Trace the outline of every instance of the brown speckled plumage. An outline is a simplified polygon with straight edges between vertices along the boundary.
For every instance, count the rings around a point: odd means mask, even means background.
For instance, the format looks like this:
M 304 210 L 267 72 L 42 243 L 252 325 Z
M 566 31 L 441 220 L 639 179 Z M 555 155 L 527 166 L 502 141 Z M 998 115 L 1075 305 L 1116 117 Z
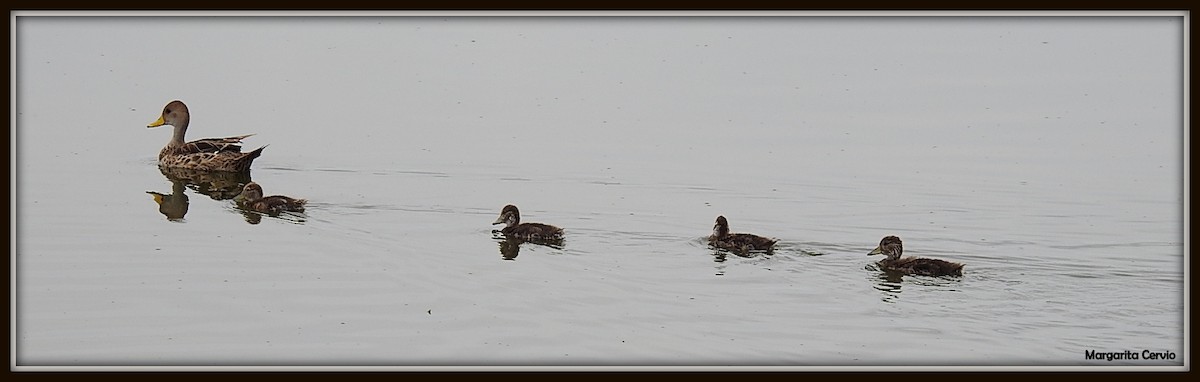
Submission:
M 307 202 L 305 199 L 298 199 L 280 195 L 264 196 L 261 186 L 254 182 L 251 182 L 245 185 L 241 195 L 243 208 L 273 215 L 283 212 L 304 212 L 304 207 Z
M 739 252 L 745 252 L 751 250 L 770 250 L 778 241 L 778 239 L 764 237 L 747 233 L 730 233 L 729 225 L 727 219 L 723 216 L 718 216 L 715 224 L 713 228 L 713 233 L 708 238 L 710 244 L 716 247 Z
M 895 236 L 886 236 L 881 241 L 879 245 L 867 255 L 883 255 L 887 257 L 878 263 L 883 270 L 910 274 L 932 276 L 962 276 L 963 264 L 936 259 L 912 257 L 900 258 L 903 248 L 901 240 Z
M 174 127 L 174 134 L 166 146 L 161 149 L 158 157 L 159 165 L 165 167 L 184 168 L 207 171 L 232 171 L 239 172 L 248 171 L 254 159 L 260 156 L 265 146 L 249 152 L 241 152 L 241 141 L 253 134 L 221 138 L 209 138 L 186 142 L 184 138 L 190 119 L 186 105 L 177 99 L 166 105 L 159 119 L 146 127 L 154 127 L 169 125 Z
M 564 238 L 564 233 L 562 229 L 551 225 L 539 223 L 521 223 L 519 211 L 515 205 L 506 205 L 502 210 L 498 219 L 491 224 L 505 224 L 504 228 L 500 230 L 505 235 L 511 237 L 528 240 L 560 240 Z

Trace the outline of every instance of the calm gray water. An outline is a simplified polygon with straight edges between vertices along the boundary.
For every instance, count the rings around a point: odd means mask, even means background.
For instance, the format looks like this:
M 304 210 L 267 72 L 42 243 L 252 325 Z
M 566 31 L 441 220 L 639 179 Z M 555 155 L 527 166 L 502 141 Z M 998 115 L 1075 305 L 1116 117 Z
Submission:
M 749 17 L 311 17 L 19 17 L 16 21 L 16 365 L 21 366 L 247 365 L 918 366 L 959 365 L 1072 366 L 1185 366 L 1183 194 L 1182 17 Z M 156 154 L 170 137 L 169 128 L 145 128 L 175 98 L 191 109 L 190 139 L 254 133 L 247 148 L 270 144 L 251 172 L 266 192 L 310 199 L 307 213 L 274 217 L 239 211 L 219 185 L 241 180 L 168 177 L 156 167 Z M 887 277 L 866 254 L 887 234 L 903 238 L 906 254 L 966 263 L 963 278 Z M 527 243 L 513 249 L 494 237 L 491 224 L 506 203 L 520 206 L 524 220 L 564 226 L 568 236 L 561 248 Z M 775 253 L 741 257 L 715 251 L 704 242 L 717 215 L 727 216 L 733 229 L 782 239 Z M 1124 353 L 1171 352 L 1173 360 L 1088 360 L 1086 351 Z

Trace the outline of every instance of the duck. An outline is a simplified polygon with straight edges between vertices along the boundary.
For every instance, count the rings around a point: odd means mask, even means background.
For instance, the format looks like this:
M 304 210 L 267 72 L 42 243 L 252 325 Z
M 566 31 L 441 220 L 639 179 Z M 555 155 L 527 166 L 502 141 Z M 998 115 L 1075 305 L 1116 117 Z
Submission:
M 304 212 L 304 206 L 308 201 L 304 199 L 298 199 L 281 195 L 263 196 L 263 190 L 261 186 L 254 182 L 249 182 L 244 187 L 241 194 L 243 207 L 255 211 L 274 215 L 284 212 Z
M 537 223 L 521 223 L 519 209 L 514 205 L 509 204 L 503 207 L 499 217 L 491 224 L 505 224 L 505 227 L 499 231 L 508 237 L 527 240 L 560 240 L 564 238 L 564 233 L 563 229 L 552 225 Z
M 901 239 L 896 236 L 884 236 L 877 247 L 867 255 L 883 255 L 887 257 L 878 263 L 883 270 L 907 274 L 933 276 L 962 276 L 963 264 L 937 259 L 910 257 L 900 258 L 903 250 Z
M 708 237 L 709 243 L 716 247 L 741 252 L 745 252 L 751 250 L 770 250 L 780 240 L 773 238 L 769 238 L 747 233 L 730 233 L 729 225 L 727 219 L 723 216 L 716 217 L 716 223 L 713 227 L 712 235 Z
M 220 171 L 243 172 L 248 171 L 254 159 L 260 156 L 266 145 L 249 152 L 241 152 L 241 141 L 253 134 L 220 138 L 208 138 L 185 142 L 185 136 L 190 118 L 187 106 L 177 99 L 167 104 L 157 120 L 149 124 L 146 128 L 153 128 L 165 125 L 174 126 L 174 132 L 172 138 L 161 150 L 158 156 L 159 167 L 185 168 L 206 171 Z

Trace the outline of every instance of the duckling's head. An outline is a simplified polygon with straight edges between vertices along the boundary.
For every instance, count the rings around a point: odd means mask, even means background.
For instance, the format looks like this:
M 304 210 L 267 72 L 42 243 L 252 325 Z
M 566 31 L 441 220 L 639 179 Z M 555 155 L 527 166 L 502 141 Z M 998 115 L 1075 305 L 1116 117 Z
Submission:
M 520 219 L 519 212 L 516 206 L 510 204 L 505 206 L 502 210 L 499 217 L 492 224 L 494 225 L 504 223 L 506 227 L 511 227 L 519 224 Z
M 254 182 L 248 182 L 244 187 L 242 191 L 241 195 L 244 200 L 251 201 L 258 200 L 263 198 L 263 190 L 261 186 Z
M 896 236 L 886 236 L 881 241 L 879 245 L 867 255 L 879 255 L 881 254 L 886 256 L 888 260 L 896 260 L 901 256 L 903 249 L 901 240 Z
M 713 235 L 717 237 L 722 237 L 728 235 L 730 230 L 728 224 L 727 219 L 723 216 L 718 216 L 716 219 L 716 223 L 713 228 Z
M 186 127 L 190 119 L 187 106 L 178 99 L 169 103 L 165 106 L 161 115 L 156 121 L 146 126 L 150 128 L 168 125 L 178 127 Z

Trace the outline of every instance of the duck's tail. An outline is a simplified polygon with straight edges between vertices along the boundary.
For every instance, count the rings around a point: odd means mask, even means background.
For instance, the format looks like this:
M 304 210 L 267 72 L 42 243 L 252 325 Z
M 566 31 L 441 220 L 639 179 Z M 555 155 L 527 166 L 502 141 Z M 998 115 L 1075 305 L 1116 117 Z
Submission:
M 262 152 L 268 145 L 263 145 L 263 146 L 248 153 L 251 160 L 260 156 Z
M 254 160 L 260 156 L 262 152 L 268 145 L 265 145 L 247 153 L 238 159 L 237 166 L 237 171 L 241 172 L 245 172 L 250 170 L 251 165 Z

